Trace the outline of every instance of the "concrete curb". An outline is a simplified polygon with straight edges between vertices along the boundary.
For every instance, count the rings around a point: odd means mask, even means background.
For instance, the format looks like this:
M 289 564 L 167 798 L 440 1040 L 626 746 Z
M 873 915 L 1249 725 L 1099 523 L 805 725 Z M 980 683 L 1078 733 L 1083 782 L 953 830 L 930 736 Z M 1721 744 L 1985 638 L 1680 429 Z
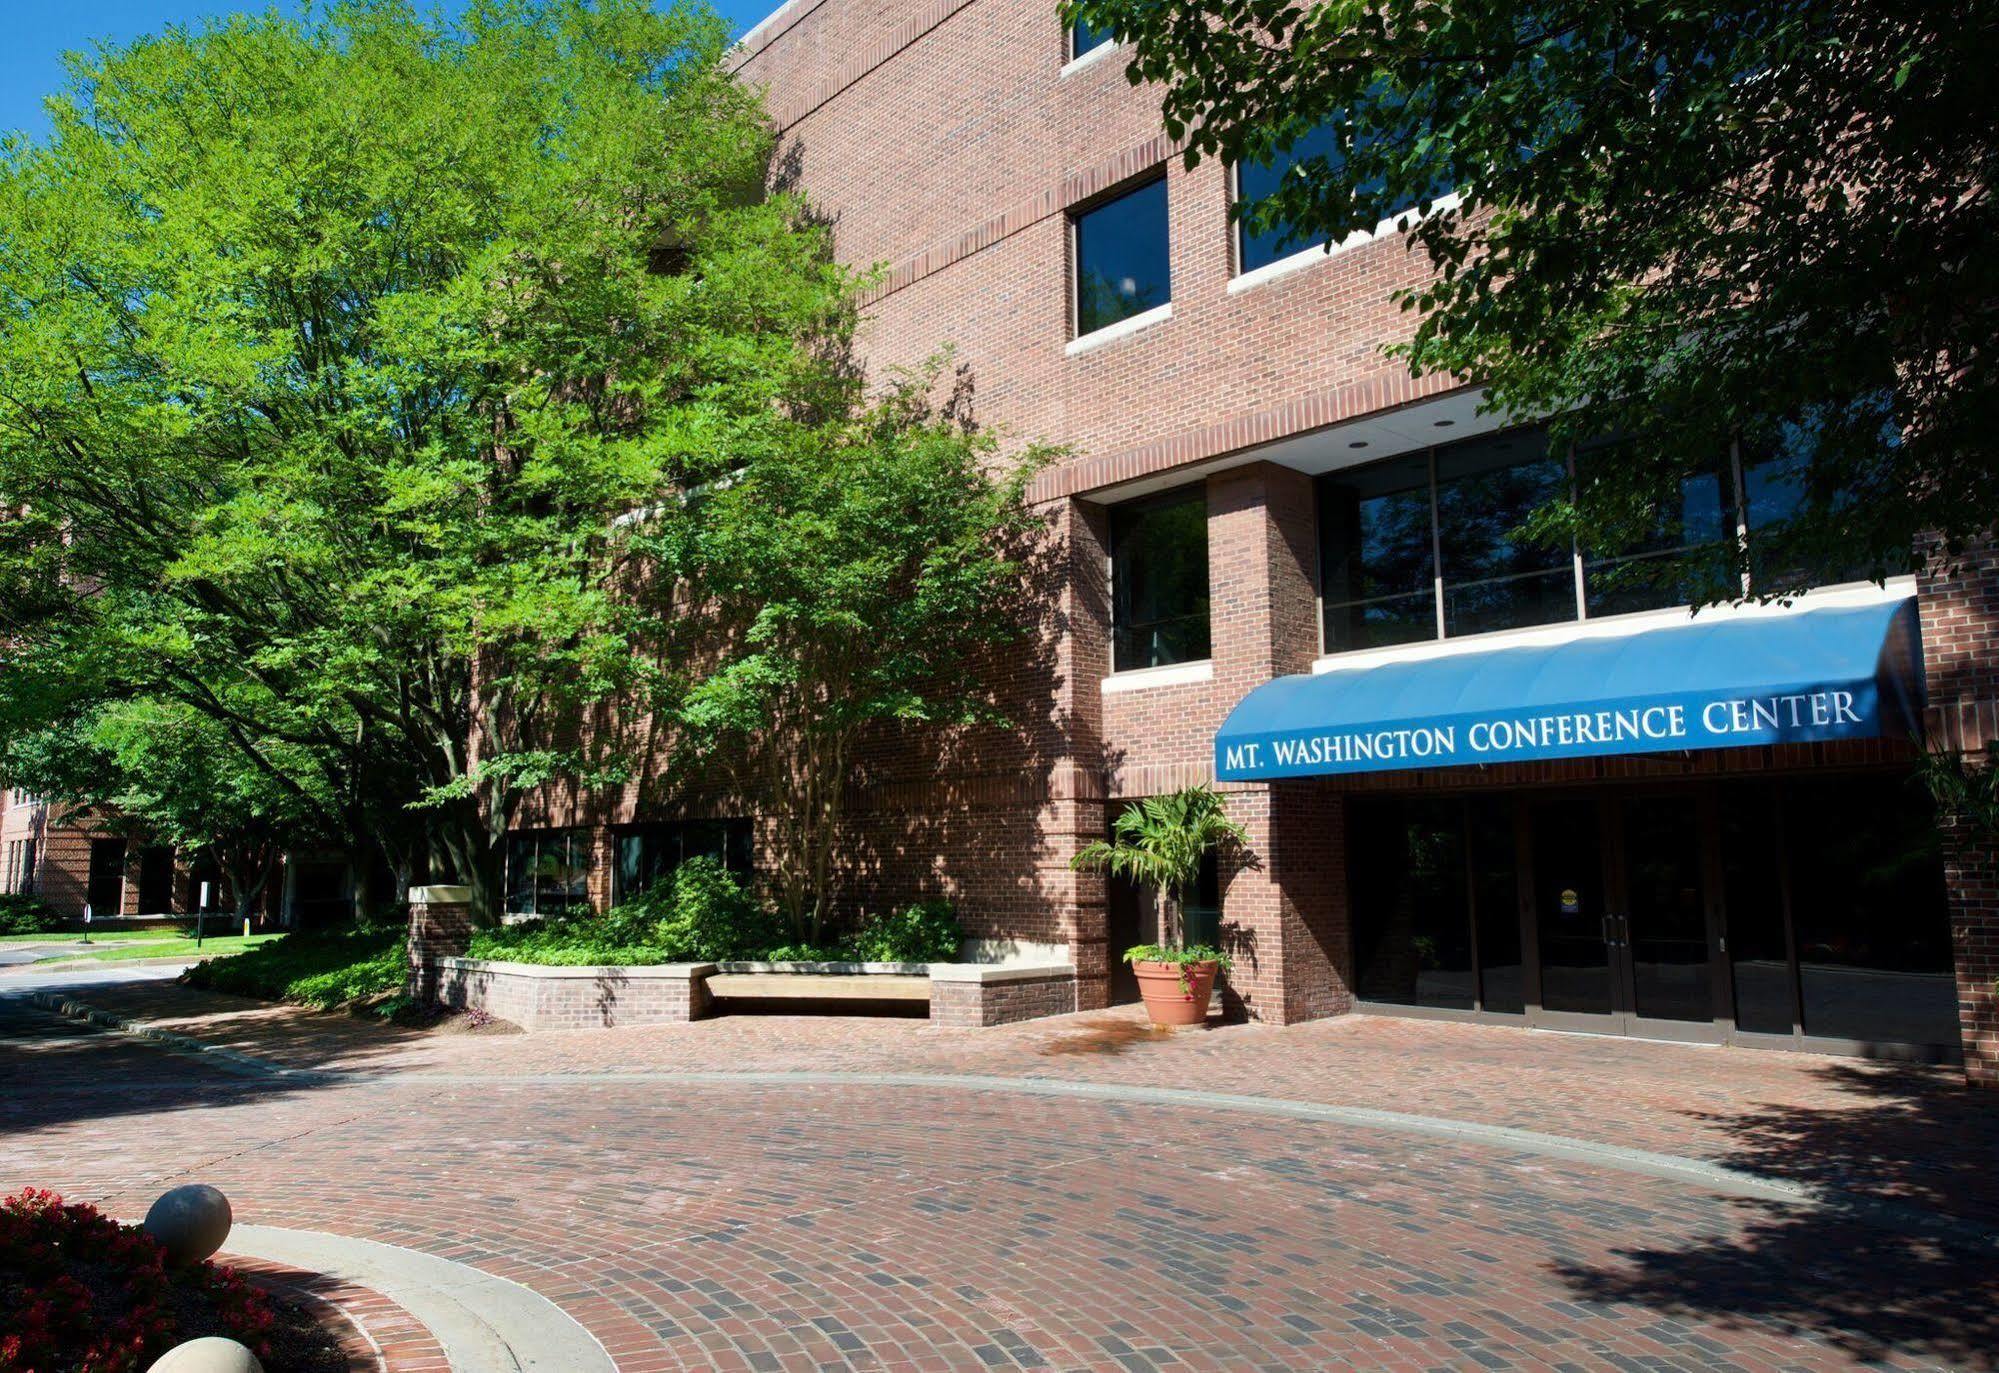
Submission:
M 399 1304 L 439 1342 L 452 1369 L 480 1373 L 617 1373 L 612 1358 L 588 1330 L 549 1299 L 523 1285 L 465 1264 L 401 1246 L 319 1232 L 240 1224 L 231 1228 L 225 1250 L 335 1277 L 375 1291 Z
M 1839 1211 L 1857 1221 L 1898 1232 L 1943 1238 L 1999 1251 L 1999 1228 L 1891 1200 L 1755 1173 L 1704 1160 L 1471 1121 L 1283 1098 L 1112 1083 L 971 1075 L 816 1071 L 694 1071 L 498 1074 L 318 1072 L 294 1069 L 108 1014 L 75 999 L 51 993 L 35 993 L 34 1002 L 71 1018 L 201 1054 L 238 1073 L 353 1086 L 427 1084 L 458 1086 L 639 1084 L 850 1088 L 860 1086 L 987 1092 L 1187 1109 L 1240 1112 L 1431 1138 L 1646 1176 L 1752 1200 Z
M 293 1069 L 238 1051 L 153 1026 L 147 1022 L 113 1015 L 72 997 L 56 992 L 30 992 L 28 998 L 33 1004 L 63 1017 L 109 1031 L 144 1039 L 174 1051 L 198 1055 L 223 1070 L 250 1076 L 273 1076 L 308 1082 L 319 1081 L 332 1082 L 349 1080 L 349 1074 Z

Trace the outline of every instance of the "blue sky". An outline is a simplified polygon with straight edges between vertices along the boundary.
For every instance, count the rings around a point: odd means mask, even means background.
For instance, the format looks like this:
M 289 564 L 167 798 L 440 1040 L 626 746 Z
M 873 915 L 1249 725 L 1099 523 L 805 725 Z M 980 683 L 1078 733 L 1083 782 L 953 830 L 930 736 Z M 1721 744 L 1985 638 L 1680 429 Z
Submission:
M 48 127 L 41 106 L 42 99 L 61 85 L 63 75 L 58 56 L 67 49 L 86 49 L 97 39 L 124 41 L 175 23 L 238 12 L 254 12 L 274 7 L 269 0 L 7 0 L 5 41 L 0 41 L 0 130 L 22 130 L 39 135 Z M 762 19 L 778 0 L 711 0 L 739 32 Z M 297 10 L 296 0 L 278 0 L 277 9 Z

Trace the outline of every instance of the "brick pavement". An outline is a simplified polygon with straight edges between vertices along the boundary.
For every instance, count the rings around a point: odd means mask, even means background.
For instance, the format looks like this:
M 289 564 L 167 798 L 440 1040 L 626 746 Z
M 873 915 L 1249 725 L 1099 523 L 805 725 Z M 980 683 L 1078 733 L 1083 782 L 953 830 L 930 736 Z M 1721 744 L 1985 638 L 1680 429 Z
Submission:
M 1298 1368 L 1677 1368 L 1994 1367 L 1999 1334 L 1992 1249 L 1872 1227 L 1839 1210 L 1746 1202 L 1608 1169 L 1459 1143 L 1219 1111 L 940 1089 L 590 1081 L 606 1069 L 777 1066 L 1028 1074 L 1293 1095 L 1446 1115 L 1476 1110 L 1498 1123 L 1733 1159 L 1841 1159 L 1797 1165 L 1968 1213 L 1951 1192 L 1990 1156 L 1992 1130 L 1943 1076 L 1808 1059 L 1382 1020 L 1156 1037 L 1119 1015 L 962 1034 L 893 1021 L 736 1019 L 628 1032 L 504 1037 L 411 1035 L 343 1021 L 173 998 L 184 1029 L 299 1062 L 317 1053 L 364 1074 L 330 1086 L 236 1076 L 120 1038 L 80 1036 L 50 1019 L 0 1047 L 0 1099 L 9 1103 L 0 1170 L 123 1209 L 196 1175 L 226 1189 L 243 1219 L 380 1239 L 470 1263 L 538 1290 L 590 1327 L 625 1369 Z M 526 1072 L 575 1074 L 573 1084 L 508 1081 Z M 1915 1153 L 1948 1145 L 1957 1164 L 1918 1163 Z

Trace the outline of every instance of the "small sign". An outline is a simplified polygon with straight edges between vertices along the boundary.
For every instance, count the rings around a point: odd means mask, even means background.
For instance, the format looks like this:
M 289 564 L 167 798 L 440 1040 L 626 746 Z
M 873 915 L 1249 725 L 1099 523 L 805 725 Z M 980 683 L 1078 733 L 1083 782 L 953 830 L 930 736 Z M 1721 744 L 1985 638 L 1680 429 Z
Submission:
M 1566 915 L 1574 915 L 1580 913 L 1580 901 L 1578 892 L 1572 889 L 1564 889 L 1560 894 L 1560 901 L 1562 913 Z

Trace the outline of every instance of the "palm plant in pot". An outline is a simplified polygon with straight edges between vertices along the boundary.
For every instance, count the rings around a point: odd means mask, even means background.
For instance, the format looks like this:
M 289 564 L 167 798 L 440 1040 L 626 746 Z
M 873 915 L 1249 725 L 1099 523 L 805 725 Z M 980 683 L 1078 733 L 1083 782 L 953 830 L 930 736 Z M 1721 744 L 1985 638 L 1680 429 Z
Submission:
M 1090 844 L 1072 858 L 1072 868 L 1109 872 L 1159 889 L 1162 908 L 1162 943 L 1136 946 L 1126 951 L 1125 960 L 1132 965 L 1149 1017 L 1157 1024 L 1188 1025 L 1204 1022 L 1217 973 L 1230 967 L 1229 955 L 1211 946 L 1186 944 L 1184 918 L 1188 895 L 1198 878 L 1203 860 L 1209 853 L 1247 842 L 1247 832 L 1227 815 L 1222 798 L 1206 786 L 1193 786 L 1171 794 L 1145 798 L 1132 804 L 1113 821 L 1111 839 Z

